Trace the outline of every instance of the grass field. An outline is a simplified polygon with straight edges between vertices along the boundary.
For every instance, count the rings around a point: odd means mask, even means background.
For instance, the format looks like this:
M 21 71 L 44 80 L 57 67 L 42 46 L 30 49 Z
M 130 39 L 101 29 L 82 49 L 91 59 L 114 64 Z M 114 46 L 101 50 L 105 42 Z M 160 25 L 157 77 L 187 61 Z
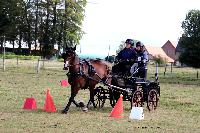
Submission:
M 61 111 L 68 101 L 70 93 L 70 87 L 60 87 L 60 80 L 66 79 L 66 72 L 62 70 L 63 62 L 46 62 L 44 68 L 40 70 L 39 74 L 36 73 L 36 66 L 37 62 L 27 60 L 25 61 L 19 61 L 18 67 L 16 67 L 16 62 L 8 59 L 5 73 L 0 68 L 0 132 L 65 132 L 74 133 L 78 132 L 82 133 L 107 132 L 127 133 L 140 132 L 181 132 L 200 132 L 200 79 L 196 79 L 196 72 L 198 71 L 191 68 L 174 68 L 172 75 L 168 69 L 165 78 L 163 75 L 164 69 L 163 67 L 159 68 L 160 85 L 161 89 L 161 95 L 158 108 L 154 112 L 150 112 L 144 107 L 144 120 L 139 121 L 137 120 L 129 120 L 130 106 L 130 102 L 124 102 L 124 118 L 118 119 L 113 119 L 108 117 L 112 109 L 107 100 L 105 107 L 99 110 L 91 108 L 87 113 L 82 112 L 80 108 L 76 108 L 73 103 L 67 115 L 59 113 Z M 47 113 L 40 110 L 43 108 L 45 99 L 45 91 L 49 88 L 58 111 L 57 113 Z M 24 101 L 28 97 L 34 97 L 37 102 L 38 110 L 34 111 L 22 109 Z M 86 103 L 89 99 L 88 90 L 81 90 L 76 98 L 78 101 L 82 100 Z M 153 66 L 149 66 L 149 78 L 152 79 L 155 71 Z

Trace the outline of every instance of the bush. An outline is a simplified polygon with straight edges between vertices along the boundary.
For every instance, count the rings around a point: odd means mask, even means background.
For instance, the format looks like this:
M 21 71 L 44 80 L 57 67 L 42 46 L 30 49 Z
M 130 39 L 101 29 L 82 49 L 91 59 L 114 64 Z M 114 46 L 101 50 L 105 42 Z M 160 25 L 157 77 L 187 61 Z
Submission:
M 166 64 L 166 59 L 165 59 L 159 55 L 158 56 L 154 58 L 155 63 L 158 63 L 159 66 L 163 64 Z
M 5 55 L 6 60 L 7 59 L 11 59 L 18 58 L 24 60 L 36 60 L 40 58 L 40 56 L 30 56 L 20 55 L 16 55 L 13 53 L 7 52 Z M 3 54 L 0 54 L 0 57 L 3 57 Z
M 15 53 L 11 52 L 5 52 L 5 55 L 15 55 Z

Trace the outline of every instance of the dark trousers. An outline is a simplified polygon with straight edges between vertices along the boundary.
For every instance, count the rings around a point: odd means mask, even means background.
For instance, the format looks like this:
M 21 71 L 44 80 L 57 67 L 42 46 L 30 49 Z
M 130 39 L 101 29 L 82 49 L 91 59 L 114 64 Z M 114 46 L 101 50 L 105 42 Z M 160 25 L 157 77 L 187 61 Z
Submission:
M 147 67 L 145 65 L 144 67 L 140 67 L 137 74 L 135 75 L 138 77 L 146 79 L 147 77 Z
M 118 74 L 126 75 L 130 75 L 130 69 L 133 63 L 131 62 L 121 62 L 117 64 L 112 67 L 112 72 Z

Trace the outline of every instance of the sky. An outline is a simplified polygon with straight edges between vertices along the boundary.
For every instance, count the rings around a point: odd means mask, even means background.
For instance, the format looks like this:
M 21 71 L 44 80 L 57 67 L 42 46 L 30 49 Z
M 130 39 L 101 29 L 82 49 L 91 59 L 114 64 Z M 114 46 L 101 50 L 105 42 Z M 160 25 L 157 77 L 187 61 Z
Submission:
M 200 0 L 88 0 L 85 12 L 85 16 L 82 28 L 85 33 L 80 41 L 80 44 L 77 48 L 77 52 L 83 55 L 87 54 L 90 55 L 107 56 L 109 51 L 109 55 L 114 54 L 118 48 L 121 42 L 126 40 L 128 38 L 134 39 L 142 41 L 144 45 L 155 46 L 161 47 L 167 40 L 178 41 L 178 38 L 181 36 L 182 32 L 181 24 L 189 10 L 194 9 L 200 9 Z M 108 49 L 110 44 L 110 50 Z

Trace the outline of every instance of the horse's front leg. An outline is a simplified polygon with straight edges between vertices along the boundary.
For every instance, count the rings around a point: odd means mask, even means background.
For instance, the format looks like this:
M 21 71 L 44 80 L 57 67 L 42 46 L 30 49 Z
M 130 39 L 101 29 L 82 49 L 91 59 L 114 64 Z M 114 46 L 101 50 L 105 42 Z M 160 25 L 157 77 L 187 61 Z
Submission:
M 80 103 L 76 102 L 75 99 L 72 101 L 76 106 L 77 107 L 81 107 Z
M 85 106 L 83 102 L 79 102 L 79 103 L 75 101 L 75 98 L 72 102 L 77 106 L 75 107 L 85 107 Z
M 71 96 L 67 105 L 64 109 L 65 110 L 62 110 L 63 115 L 64 114 L 68 114 L 67 113 L 72 102 L 74 102 L 74 99 L 77 94 L 78 93 L 71 93 Z

